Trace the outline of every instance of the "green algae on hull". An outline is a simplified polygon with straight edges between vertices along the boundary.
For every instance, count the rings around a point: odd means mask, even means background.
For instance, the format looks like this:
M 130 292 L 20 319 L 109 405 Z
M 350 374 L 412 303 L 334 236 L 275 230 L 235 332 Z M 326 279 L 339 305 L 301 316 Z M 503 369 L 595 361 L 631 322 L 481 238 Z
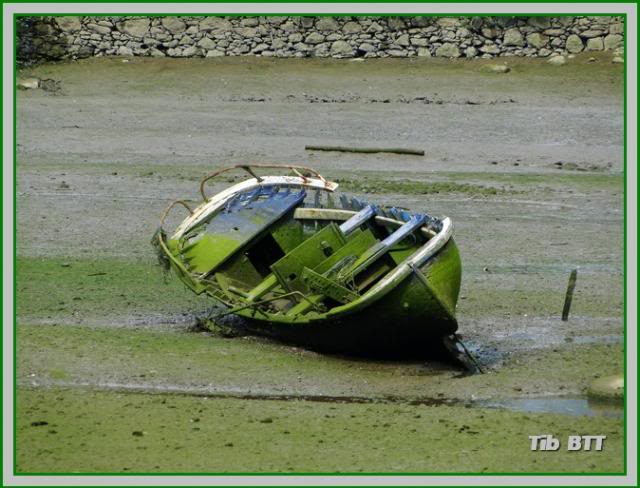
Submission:
M 201 202 L 169 235 L 164 229 L 165 219 L 176 204 L 185 205 L 183 200 L 174 200 L 163 213 L 152 243 L 160 261 L 173 270 L 179 279 L 197 294 L 205 294 L 229 310 L 221 315 L 235 314 L 247 319 L 246 329 L 258 335 L 264 335 L 326 352 L 386 357 L 443 354 L 442 338 L 452 336 L 458 328 L 455 312 L 460 287 L 461 269 L 460 255 L 453 239 L 453 225 L 448 217 L 437 218 L 424 213 L 413 213 L 391 206 L 380 207 L 343 194 L 334 194 L 338 184 L 327 180 L 315 170 L 300 166 L 265 164 L 239 165 L 223 168 L 203 177 L 200 184 Z M 206 195 L 205 184 L 218 176 L 242 169 L 252 177 L 211 196 Z

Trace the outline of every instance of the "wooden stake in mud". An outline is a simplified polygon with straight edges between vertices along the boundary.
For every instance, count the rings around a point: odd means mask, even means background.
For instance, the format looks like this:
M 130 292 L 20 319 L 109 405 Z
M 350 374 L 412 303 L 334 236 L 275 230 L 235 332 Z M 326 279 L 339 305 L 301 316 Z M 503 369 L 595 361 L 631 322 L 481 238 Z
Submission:
M 571 307 L 572 299 L 576 283 L 577 277 L 577 269 L 573 269 L 571 273 L 569 279 L 567 290 L 566 292 L 564 305 L 562 315 L 562 321 L 567 321 Z

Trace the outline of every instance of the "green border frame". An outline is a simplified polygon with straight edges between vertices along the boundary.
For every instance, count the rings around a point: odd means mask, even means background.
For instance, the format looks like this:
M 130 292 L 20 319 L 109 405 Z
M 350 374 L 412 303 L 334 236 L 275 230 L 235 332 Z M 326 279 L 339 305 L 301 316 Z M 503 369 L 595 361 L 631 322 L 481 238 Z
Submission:
M 16 283 L 17 249 L 16 231 L 17 225 L 17 201 L 16 197 L 17 179 L 17 136 L 16 132 L 17 112 L 17 92 L 16 85 L 18 69 L 16 64 L 17 46 L 16 20 L 20 17 L 60 16 L 86 16 L 82 14 L 37 13 L 39 14 L 13 14 L 13 31 L 14 35 L 13 54 L 13 204 L 13 371 L 13 462 L 12 473 L 13 477 L 31 476 L 173 476 L 285 476 L 289 477 L 302 476 L 340 476 L 351 477 L 374 476 L 399 476 L 403 477 L 428 476 L 490 476 L 587 476 L 591 477 L 612 476 L 626 476 L 628 472 L 627 446 L 628 432 L 627 411 L 628 399 L 626 394 L 624 400 L 624 471 L 620 473 L 583 473 L 549 472 L 545 473 L 501 472 L 480 473 L 464 472 L 406 473 L 382 472 L 303 472 L 299 473 L 261 472 L 171 472 L 167 473 L 121 472 L 68 473 L 62 472 L 17 472 L 16 467 L 17 435 L 15 431 L 17 406 L 16 400 L 17 376 L 16 349 L 17 345 L 17 323 L 16 308 L 17 302 Z M 624 192 L 623 215 L 623 316 L 624 379 L 626 384 L 627 376 L 627 256 L 627 194 L 628 188 L 627 155 L 627 35 L 623 41 L 624 45 L 623 126 L 623 182 Z M 502 13 L 481 14 L 447 13 L 430 14 L 422 13 L 404 13 L 400 14 L 378 13 L 360 13 L 335 14 L 319 13 L 260 13 L 224 14 L 129 13 L 120 15 L 130 17 L 140 16 L 153 17 L 180 16 L 199 17 L 291 16 L 320 17 L 372 16 L 387 17 L 407 17 L 416 16 L 439 17 L 465 17 L 484 16 L 501 17 L 514 16 L 514 14 Z M 576 13 L 558 13 L 548 14 L 519 12 L 516 16 L 562 17 L 581 15 Z M 308 0 L 277 0 L 273 2 L 266 0 L 254 0 L 255 3 L 277 3 L 282 4 L 315 3 Z M 626 31 L 627 23 L 627 13 L 597 13 L 588 16 L 622 16 Z M 350 0 L 350 3 L 366 4 L 390 3 L 384 0 Z M 565 0 L 565 3 L 603 3 L 598 0 Z M 544 4 L 557 3 L 552 0 L 534 0 L 526 3 Z M 403 0 L 403 3 L 424 4 L 430 3 L 419 0 Z M 191 3 L 202 4 L 220 3 L 224 2 L 208 2 L 204 0 L 191 0 Z M 92 13 L 91 17 L 113 16 L 118 14 Z M 323 0 L 322 3 L 334 4 L 345 3 L 339 0 Z M 109 0 L 109 3 L 120 4 L 130 3 L 125 0 Z M 442 3 L 464 4 L 469 2 L 454 0 Z M 174 3 L 169 0 L 155 0 L 157 4 Z M 515 3 L 508 0 L 495 0 L 491 3 Z M 626 0 L 617 3 L 638 5 L 638 3 Z M 37 3 L 28 1 L 6 2 L 19 4 Z M 44 0 L 38 3 L 59 3 L 52 0 Z M 4 270 L 4 260 L 0 268 Z M 79 4 L 80 0 L 71 0 Z M 4 23 L 4 9 L 2 13 Z

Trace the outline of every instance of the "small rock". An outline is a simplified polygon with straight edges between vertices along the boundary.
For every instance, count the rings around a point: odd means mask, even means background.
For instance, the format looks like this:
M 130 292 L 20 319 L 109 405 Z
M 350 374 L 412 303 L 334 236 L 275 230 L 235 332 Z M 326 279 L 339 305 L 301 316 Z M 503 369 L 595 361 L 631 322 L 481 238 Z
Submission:
M 241 36 L 247 39 L 250 39 L 256 36 L 257 32 L 256 28 L 246 27 L 245 28 L 239 29 L 238 32 Z
M 128 20 L 118 25 L 118 29 L 122 32 L 133 37 L 143 38 L 147 33 L 148 35 L 150 22 L 149 24 L 149 19 L 140 18 L 142 19 L 134 19 Z
M 64 32 L 76 32 L 81 30 L 82 26 L 80 18 L 76 16 L 69 16 L 65 17 L 56 17 L 55 21 L 59 28 Z
M 402 34 L 396 41 L 396 43 L 397 45 L 405 47 L 410 45 L 410 39 L 408 34 Z
M 339 30 L 340 26 L 336 20 L 331 17 L 323 17 L 317 21 L 315 26 L 316 30 L 321 31 L 325 31 L 334 32 Z
M 206 17 L 200 21 L 199 26 L 200 31 L 208 31 L 214 33 L 224 33 L 231 30 L 233 26 L 229 20 L 219 17 Z
M 17 88 L 25 90 L 28 89 L 35 89 L 39 88 L 40 84 L 40 80 L 37 78 L 25 78 L 23 79 L 18 79 L 17 82 Z
M 260 53 L 269 49 L 269 45 L 265 43 L 260 43 L 253 48 L 251 52 L 254 53 Z
M 483 27 L 481 30 L 482 35 L 486 38 L 489 39 L 494 39 L 498 36 L 498 32 L 495 28 Z
M 91 31 L 103 36 L 111 33 L 111 29 L 112 28 L 101 25 L 91 23 L 86 25 L 86 28 Z M 99 35 L 97 39 L 100 39 Z
M 201 47 L 203 49 L 208 50 L 206 51 L 215 49 L 216 45 L 215 41 L 207 37 L 203 37 L 197 44 L 197 46 Z
M 456 58 L 460 57 L 460 52 L 458 48 L 455 44 L 449 43 L 445 43 L 436 49 L 436 56 L 441 57 Z
M 187 57 L 192 57 L 196 55 L 199 51 L 199 50 L 196 46 L 192 45 L 184 49 L 182 53 L 182 56 Z
M 482 67 L 481 70 L 482 72 L 497 73 L 506 73 L 510 72 L 510 68 L 505 64 L 490 64 Z
M 225 56 L 225 53 L 222 51 L 217 50 L 213 49 L 215 50 L 209 50 L 206 55 L 207 58 L 218 57 Z
M 343 26 L 342 31 L 346 34 L 354 34 L 359 33 L 363 30 L 362 29 L 361 25 L 357 22 L 348 22 Z
M 621 46 L 623 42 L 623 37 L 618 34 L 608 34 L 604 39 L 604 50 L 614 50 Z
M 362 43 L 357 49 L 366 53 L 372 52 L 375 50 L 374 46 L 368 43 Z
M 506 46 L 524 46 L 524 39 L 522 33 L 517 28 L 513 28 L 507 30 L 504 35 L 504 39 L 503 44 Z
M 624 59 L 621 57 L 617 56 L 612 59 L 612 63 L 617 64 L 622 64 L 624 63 Z
M 500 49 L 497 45 L 493 44 L 487 44 L 489 45 L 484 45 L 480 47 L 480 51 L 486 54 L 498 54 L 500 53 Z
M 248 27 L 255 27 L 259 25 L 259 19 L 256 17 L 246 17 L 248 18 L 243 18 L 241 21 L 241 25 Z
M 424 47 L 428 46 L 428 40 L 423 38 L 411 38 L 410 43 L 414 46 Z
M 312 44 L 313 45 L 322 43 L 325 39 L 325 36 L 317 32 L 312 32 L 305 38 L 304 42 L 308 44 Z
M 392 57 L 405 57 L 407 56 L 407 52 L 403 50 L 394 49 L 388 51 L 388 55 Z
M 302 41 L 303 39 L 303 37 L 301 33 L 296 32 L 289 35 L 288 40 L 293 43 L 297 43 Z
M 578 35 L 572 34 L 567 38 L 565 46 L 567 51 L 570 53 L 578 53 L 582 51 L 584 47 L 582 39 Z
M 560 55 L 555 55 L 557 56 L 553 56 L 547 60 L 548 63 L 556 66 L 560 66 L 566 64 L 566 59 L 565 57 Z
M 609 34 L 623 34 L 624 30 L 624 25 L 621 23 L 618 23 L 614 24 L 610 24 L 609 29 Z
M 601 30 L 593 29 L 589 29 L 589 30 L 581 32 L 580 35 L 582 38 L 586 38 L 586 39 L 599 37 L 603 35 L 603 33 Z
M 528 45 L 539 49 L 547 45 L 549 40 L 548 36 L 538 33 L 532 33 L 527 35 L 526 39 Z
M 589 388 L 588 393 L 589 396 L 596 399 L 622 401 L 624 397 L 624 379 L 622 375 L 615 376 L 610 376 L 599 378 L 592 383 Z
M 133 56 L 133 52 L 132 49 L 126 46 L 121 46 L 118 48 L 117 55 L 120 56 Z
M 167 30 L 173 34 L 180 33 L 186 30 L 186 24 L 178 18 L 174 17 L 166 17 L 162 19 L 162 24 Z
M 603 38 L 602 37 L 598 37 L 596 38 L 591 38 L 587 40 L 586 50 L 591 51 L 602 51 L 604 48 Z
M 390 30 L 393 31 L 399 31 L 406 28 L 406 24 L 404 18 L 402 17 L 388 17 L 387 20 L 387 24 Z
M 528 24 L 533 27 L 541 29 L 549 28 L 551 26 L 551 22 L 549 17 L 543 17 L 533 16 L 535 17 L 530 17 L 527 21 Z
M 330 53 L 333 56 L 341 56 L 339 57 L 352 56 L 353 54 L 353 49 L 350 44 L 345 41 L 340 40 L 333 42 L 331 46 Z

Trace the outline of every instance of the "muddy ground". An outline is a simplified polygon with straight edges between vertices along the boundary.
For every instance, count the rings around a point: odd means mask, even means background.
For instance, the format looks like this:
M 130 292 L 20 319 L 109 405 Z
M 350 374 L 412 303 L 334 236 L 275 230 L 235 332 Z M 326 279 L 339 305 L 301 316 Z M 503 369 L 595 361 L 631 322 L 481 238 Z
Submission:
M 239 58 L 197 60 L 99 59 L 39 66 L 21 74 L 60 81 L 60 91 L 19 91 L 17 97 L 17 243 L 18 403 L 17 468 L 19 472 L 611 472 L 623 471 L 623 418 L 616 406 L 587 403 L 586 387 L 598 376 L 623 373 L 623 68 L 604 53 L 593 62 L 583 55 L 558 68 L 537 60 L 509 59 L 509 74 L 483 73 L 485 61 L 397 60 L 283 60 Z M 193 330 L 194 320 L 212 304 L 190 294 L 174 280 L 164 282 L 149 243 L 163 208 L 177 196 L 197 201 L 199 177 L 221 166 L 242 162 L 283 162 L 313 166 L 358 196 L 452 218 L 463 262 L 463 280 L 458 312 L 461 334 L 488 372 L 470 377 L 442 363 L 367 360 L 328 356 L 251 337 L 229 339 Z M 608 435 L 603 452 L 530 452 L 528 436 L 547 433 Z M 425 149 L 426 157 L 305 152 L 305 144 L 406 146 Z M 574 267 L 580 270 L 570 321 L 560 320 L 568 274 Z

